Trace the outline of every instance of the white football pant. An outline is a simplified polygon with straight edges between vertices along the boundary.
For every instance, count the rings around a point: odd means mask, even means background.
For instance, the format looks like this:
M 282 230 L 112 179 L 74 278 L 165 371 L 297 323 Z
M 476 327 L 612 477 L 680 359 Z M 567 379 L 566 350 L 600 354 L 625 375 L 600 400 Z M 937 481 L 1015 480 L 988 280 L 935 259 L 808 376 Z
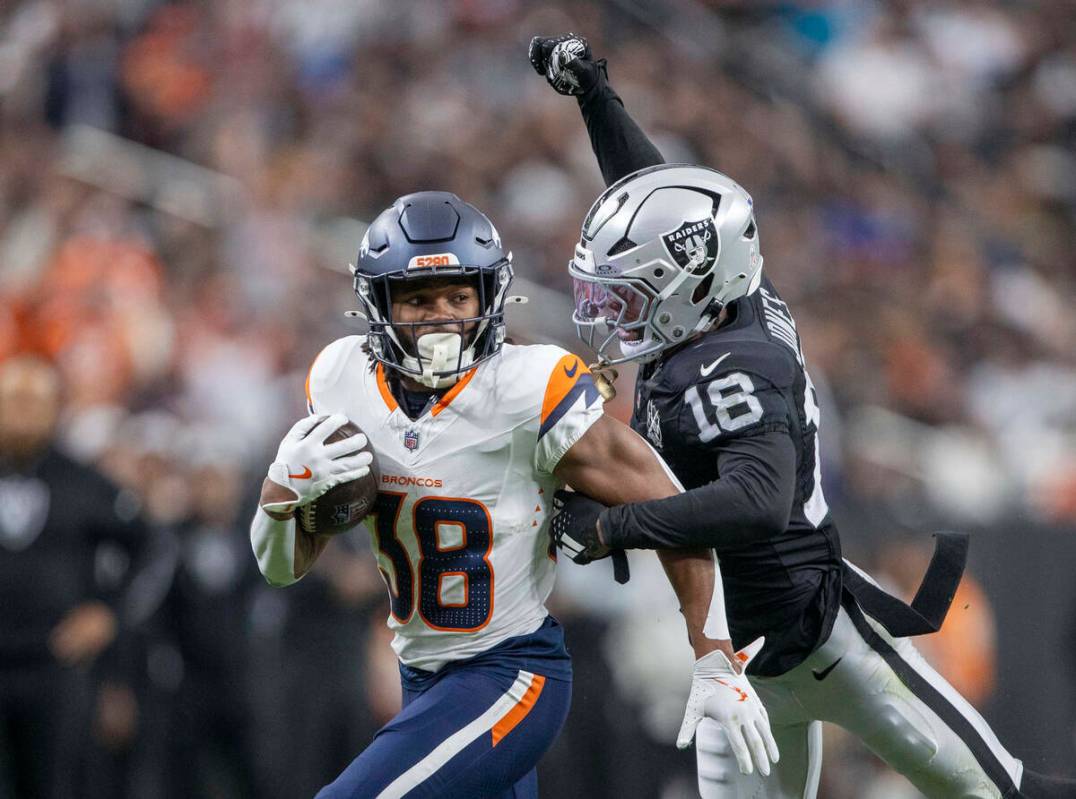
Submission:
M 1024 766 L 1004 749 L 979 713 L 927 664 L 908 638 L 895 639 L 875 621 L 864 615 L 858 605 L 841 607 L 830 638 L 803 663 L 779 677 L 750 677 L 767 710 L 781 758 L 768 777 L 741 775 L 724 733 L 717 723 L 707 718 L 698 728 L 696 743 L 700 794 L 705 799 L 816 799 L 821 769 L 822 746 L 821 721 L 837 724 L 855 735 L 927 797 L 945 799 L 1015 796 Z

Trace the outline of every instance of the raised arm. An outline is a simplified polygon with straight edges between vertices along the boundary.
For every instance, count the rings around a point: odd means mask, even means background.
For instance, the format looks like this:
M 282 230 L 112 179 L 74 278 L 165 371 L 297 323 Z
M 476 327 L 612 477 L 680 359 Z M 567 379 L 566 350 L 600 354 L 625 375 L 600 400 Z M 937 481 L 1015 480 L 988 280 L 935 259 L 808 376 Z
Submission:
M 661 154 L 624 108 L 622 100 L 609 85 L 605 59 L 593 60 L 586 38 L 571 33 L 557 37 L 533 37 L 529 50 L 529 58 L 536 71 L 544 77 L 558 93 L 576 96 L 604 180 L 607 186 L 640 169 L 665 162 Z

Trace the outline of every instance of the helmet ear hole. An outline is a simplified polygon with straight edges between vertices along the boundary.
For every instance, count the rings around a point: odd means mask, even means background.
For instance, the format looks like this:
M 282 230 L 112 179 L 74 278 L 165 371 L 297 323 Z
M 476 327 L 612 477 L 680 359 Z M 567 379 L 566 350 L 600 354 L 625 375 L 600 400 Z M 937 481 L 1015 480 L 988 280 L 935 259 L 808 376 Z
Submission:
M 693 305 L 697 305 L 707 299 L 713 284 L 714 276 L 712 272 L 702 280 L 696 288 L 692 295 L 691 301 Z

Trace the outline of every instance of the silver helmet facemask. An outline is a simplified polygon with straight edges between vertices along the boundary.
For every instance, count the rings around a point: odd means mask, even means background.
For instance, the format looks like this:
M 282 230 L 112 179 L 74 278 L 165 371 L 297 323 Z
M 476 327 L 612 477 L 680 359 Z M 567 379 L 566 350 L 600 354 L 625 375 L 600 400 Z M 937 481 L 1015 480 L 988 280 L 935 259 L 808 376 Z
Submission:
M 707 329 L 725 304 L 756 290 L 761 280 L 762 265 L 751 197 L 735 182 L 715 170 L 689 165 L 660 165 L 635 172 L 613 185 L 594 203 L 584 223 L 582 236 L 569 267 L 575 302 L 573 317 L 581 340 L 597 353 L 599 363 L 611 365 L 631 360 L 643 362 L 656 358 L 663 350 L 686 341 L 693 333 Z

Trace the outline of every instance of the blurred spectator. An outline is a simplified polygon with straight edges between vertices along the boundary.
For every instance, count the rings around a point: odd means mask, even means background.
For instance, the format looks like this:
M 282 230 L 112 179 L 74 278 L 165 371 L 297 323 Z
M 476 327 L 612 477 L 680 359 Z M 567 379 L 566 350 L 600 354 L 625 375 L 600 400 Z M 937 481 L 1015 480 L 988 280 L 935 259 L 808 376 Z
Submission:
M 343 536 L 334 540 L 308 576 L 284 593 L 277 647 L 262 654 L 253 684 L 256 764 L 261 778 L 257 797 L 313 796 L 331 776 L 343 770 L 372 737 L 382 721 L 373 716 L 379 704 L 368 701 L 368 650 L 371 624 L 383 629 L 387 609 L 383 584 L 367 547 Z M 393 707 L 391 692 L 380 698 L 381 707 Z M 399 678 L 394 669 L 392 688 L 398 698 Z
M 72 461 L 51 447 L 63 390 L 56 370 L 44 361 L 26 356 L 13 358 L 0 365 L 0 555 L 0 724 L 10 756 L 8 779 L 16 796 L 76 796 L 88 745 L 94 686 L 89 667 L 114 640 L 124 612 L 116 606 L 126 586 L 107 595 L 98 590 L 95 574 L 97 548 L 106 541 L 117 545 L 133 564 L 126 572 L 132 580 L 147 542 L 145 528 L 137 514 L 138 504 L 94 471 Z
M 250 555 L 246 526 L 240 518 L 248 488 L 241 464 L 218 446 L 219 436 L 207 439 L 203 436 L 188 436 L 181 446 L 194 458 L 181 466 L 189 500 L 176 527 L 180 555 L 173 584 L 160 612 L 162 632 L 177 648 L 182 675 L 173 697 L 168 732 L 163 797 L 214 796 L 255 797 L 254 754 L 251 750 L 248 623 L 252 590 L 260 581 Z

